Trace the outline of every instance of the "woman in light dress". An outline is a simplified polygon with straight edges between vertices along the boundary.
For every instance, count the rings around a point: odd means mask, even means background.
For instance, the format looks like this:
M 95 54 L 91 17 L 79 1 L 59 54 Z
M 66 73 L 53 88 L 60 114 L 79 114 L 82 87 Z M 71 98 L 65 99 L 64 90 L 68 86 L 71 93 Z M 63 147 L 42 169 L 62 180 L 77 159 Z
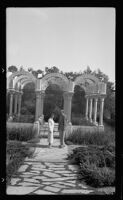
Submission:
M 49 147 L 51 147 L 53 143 L 53 134 L 54 126 L 54 122 L 53 117 L 54 119 L 54 114 L 51 114 L 51 116 L 48 121 L 48 139 Z

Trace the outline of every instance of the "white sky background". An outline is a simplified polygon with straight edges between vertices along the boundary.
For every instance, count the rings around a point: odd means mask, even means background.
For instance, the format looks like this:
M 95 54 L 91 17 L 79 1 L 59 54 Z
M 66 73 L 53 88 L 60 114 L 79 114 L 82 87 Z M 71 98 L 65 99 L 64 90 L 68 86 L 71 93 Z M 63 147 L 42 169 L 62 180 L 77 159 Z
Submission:
M 77 72 L 85 70 L 88 65 L 92 71 L 98 68 L 107 75 L 109 76 L 109 80 L 115 82 L 115 8 L 6 8 L 7 24 L 6 22 L 7 30 L 7 67 L 14 65 L 17 67 L 23 66 L 25 70 L 30 67 L 34 69 L 40 69 L 44 70 L 46 66 L 49 67 L 55 66 L 64 72 L 72 71 Z

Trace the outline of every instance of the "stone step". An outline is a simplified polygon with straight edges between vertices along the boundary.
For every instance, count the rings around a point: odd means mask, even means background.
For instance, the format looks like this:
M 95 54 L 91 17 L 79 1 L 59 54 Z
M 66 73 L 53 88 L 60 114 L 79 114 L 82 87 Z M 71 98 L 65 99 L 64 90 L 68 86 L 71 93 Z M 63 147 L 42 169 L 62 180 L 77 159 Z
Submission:
M 48 126 L 40 126 L 41 129 L 48 129 Z M 54 129 L 58 129 L 58 126 L 54 126 Z
M 48 123 L 44 123 L 46 124 L 40 126 L 40 131 L 48 131 Z M 54 127 L 54 132 L 57 132 L 58 130 L 58 124 L 55 124 Z
M 39 137 L 47 138 L 48 136 L 48 131 L 43 132 L 45 131 L 40 131 L 39 133 Z M 59 132 L 54 132 L 53 135 L 54 138 L 59 138 Z
M 48 128 L 40 128 L 40 131 L 43 132 L 48 132 Z M 59 132 L 58 129 L 54 129 L 54 132 Z
M 49 137 L 48 136 L 48 125 L 47 121 L 44 125 L 40 126 L 39 136 L 45 138 Z M 58 124 L 56 123 L 55 122 L 54 129 L 54 135 L 53 133 L 54 138 L 59 138 Z

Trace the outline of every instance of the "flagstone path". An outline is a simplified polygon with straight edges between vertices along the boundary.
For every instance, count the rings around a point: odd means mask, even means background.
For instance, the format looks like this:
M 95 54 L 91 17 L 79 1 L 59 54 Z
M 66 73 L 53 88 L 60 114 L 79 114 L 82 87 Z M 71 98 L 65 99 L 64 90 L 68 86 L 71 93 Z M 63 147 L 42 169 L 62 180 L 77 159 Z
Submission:
M 70 164 L 67 158 L 68 153 L 76 146 L 71 145 L 64 148 L 59 148 L 59 140 L 55 138 L 54 140 L 54 144 L 52 148 L 48 148 L 47 143 L 47 139 L 42 138 L 40 142 L 36 144 L 36 146 L 34 154 L 32 158 L 26 158 L 23 164 L 18 170 L 16 174 L 14 174 L 9 185 L 8 184 L 7 191 L 6 191 L 8 195 L 26 195 L 24 194 L 33 195 L 53 195 L 76 194 L 95 194 L 95 189 L 91 187 L 87 186 L 83 181 L 81 184 L 77 178 L 78 174 L 78 166 L 76 165 Z M 104 192 L 102 191 L 98 192 L 98 190 L 96 190 L 96 194 L 104 194 Z

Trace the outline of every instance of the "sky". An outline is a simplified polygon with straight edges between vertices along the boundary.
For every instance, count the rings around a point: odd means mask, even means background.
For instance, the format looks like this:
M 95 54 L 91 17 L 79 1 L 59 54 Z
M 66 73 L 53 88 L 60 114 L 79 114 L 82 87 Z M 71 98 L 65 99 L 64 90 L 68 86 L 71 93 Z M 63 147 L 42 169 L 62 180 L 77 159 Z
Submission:
M 6 8 L 6 28 L 7 32 L 6 36 L 7 46 L 6 56 L 7 60 L 7 67 L 14 65 L 19 68 L 23 65 L 23 68 L 27 70 L 28 68 L 39 69 L 43 70 L 47 67 L 51 67 L 55 66 L 64 72 L 71 72 L 69 71 L 78 72 L 82 72 L 89 66 L 92 71 L 99 69 L 108 76 L 110 81 L 115 82 L 115 8 L 104 8 L 106 7 L 98 8 L 91 7 L 85 8 L 81 7 L 65 8 L 60 7 L 58 8 L 41 8 Z

